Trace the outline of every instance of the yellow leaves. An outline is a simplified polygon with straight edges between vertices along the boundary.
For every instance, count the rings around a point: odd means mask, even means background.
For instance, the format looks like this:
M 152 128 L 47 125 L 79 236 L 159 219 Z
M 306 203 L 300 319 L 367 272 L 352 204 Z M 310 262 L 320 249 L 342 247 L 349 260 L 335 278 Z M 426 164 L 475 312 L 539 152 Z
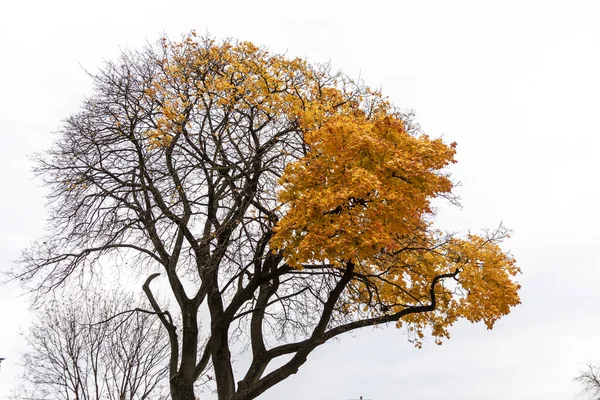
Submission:
M 513 280 L 520 271 L 513 258 L 499 247 L 500 241 L 508 236 L 506 230 L 501 227 L 495 231 L 484 236 L 470 235 L 463 239 L 449 236 L 442 236 L 436 231 L 423 232 L 410 238 L 410 245 L 397 254 L 381 254 L 363 263 L 361 271 L 373 277 L 368 281 L 371 289 L 375 288 L 380 302 L 390 304 L 388 312 L 392 313 L 404 311 L 413 307 L 435 305 L 435 310 L 422 313 L 410 313 L 396 323 L 397 329 L 406 326 L 406 332 L 415 346 L 420 347 L 425 333 L 429 332 L 439 345 L 443 339 L 449 338 L 449 328 L 461 317 L 473 322 L 482 321 L 490 330 L 498 319 L 510 312 L 511 308 L 520 303 L 518 292 L 520 286 Z M 369 292 L 364 284 L 358 287 L 359 293 L 353 300 L 358 303 L 363 303 Z M 454 271 L 459 271 L 455 278 L 447 278 L 432 286 L 435 278 Z M 373 313 L 377 310 L 364 308 L 364 310 Z M 433 286 L 434 296 L 430 295 Z
M 223 115 L 234 110 L 252 115 L 257 126 L 273 119 L 283 118 L 292 121 L 301 120 L 305 114 L 307 105 L 311 107 L 319 102 L 314 101 L 318 97 L 328 98 L 329 105 L 324 107 L 316 107 L 313 117 L 318 120 L 316 113 L 321 113 L 321 109 L 331 108 L 331 103 L 341 101 L 342 97 L 332 88 L 324 88 L 324 94 L 319 94 L 319 82 L 311 67 L 302 59 L 288 59 L 280 55 L 273 55 L 249 42 L 234 43 L 227 41 L 219 44 L 211 39 L 199 39 L 193 32 L 180 43 L 162 40 L 164 55 L 159 57 L 160 71 L 154 78 L 150 87 L 144 91 L 144 95 L 157 104 L 158 118 L 165 120 L 164 129 L 157 128 L 161 135 L 148 136 L 154 148 L 160 147 L 162 142 L 157 140 L 158 136 L 162 138 L 174 135 L 173 129 L 184 130 L 189 123 L 189 113 L 200 112 L 209 109 L 216 111 L 219 107 Z
M 415 345 L 419 346 L 426 329 L 438 339 L 449 337 L 448 328 L 459 318 L 483 322 L 489 327 L 519 302 L 516 262 L 497 246 L 501 238 L 472 235 L 459 239 L 434 230 L 431 200 L 441 196 L 452 196 L 452 182 L 446 169 L 454 160 L 457 145 L 410 131 L 404 119 L 381 93 L 358 85 L 342 75 L 332 75 L 326 67 L 311 66 L 306 61 L 273 54 L 248 42 L 216 42 L 210 39 L 199 39 L 193 33 L 181 43 L 163 42 L 158 71 L 144 94 L 150 105 L 153 124 L 146 129 L 149 150 L 174 146 L 180 140 L 198 140 L 193 145 L 221 151 L 223 142 L 247 139 L 257 127 L 265 126 L 271 141 L 282 140 L 282 146 L 272 149 L 269 168 L 285 166 L 277 203 L 272 210 L 282 216 L 276 226 L 270 245 L 272 250 L 281 251 L 289 265 L 298 268 L 307 263 L 328 264 L 341 269 L 351 260 L 362 279 L 354 281 L 339 312 L 372 317 L 435 304 L 435 311 L 405 315 L 397 324 L 408 328 Z M 457 271 L 456 281 L 448 277 L 431 287 L 437 276 Z M 304 143 L 286 143 L 278 136 L 284 131 L 292 137 Z M 256 148 L 265 142 L 257 140 Z
M 158 91 L 156 87 L 150 87 L 144 90 L 144 94 L 152 99 L 156 99 Z
M 364 97 L 345 97 L 338 88 L 320 89 L 319 96 L 296 111 L 308 151 L 305 157 L 287 165 L 280 181 L 282 188 L 278 197 L 286 212 L 276 225 L 271 242 L 272 249 L 282 252 L 288 265 L 301 269 L 303 264 L 327 263 L 342 269 L 350 261 L 363 279 L 355 283 L 347 301 L 360 305 L 360 310 L 371 317 L 387 313 L 398 313 L 415 307 L 436 306 L 434 311 L 409 313 L 396 323 L 398 327 L 407 326 L 413 342 L 420 348 L 426 329 L 436 338 L 436 344 L 449 337 L 448 328 L 460 317 L 474 322 L 483 321 L 489 328 L 519 302 L 519 285 L 513 280 L 519 270 L 511 256 L 501 250 L 497 243 L 508 235 L 501 229 L 490 237 L 473 235 L 461 240 L 432 229 L 431 200 L 439 196 L 450 196 L 453 186 L 445 167 L 455 162 L 456 143 L 445 144 L 442 140 L 407 132 L 402 119 L 379 92 L 365 91 Z M 374 306 L 378 302 L 384 305 L 385 312 Z M 366 301 L 377 293 L 377 302 Z M 458 270 L 455 280 L 448 277 Z
M 73 191 L 82 191 L 86 190 L 89 186 L 89 185 L 88 181 L 87 183 L 84 177 L 78 177 L 72 180 L 68 180 L 63 182 L 65 186 L 65 190 L 70 192 Z
M 431 140 L 425 136 L 416 138 L 407 133 L 401 120 L 393 115 L 382 115 L 375 119 L 369 119 L 355 110 L 351 115 L 340 115 L 329 118 L 321 128 L 305 133 L 305 141 L 311 150 L 305 158 L 288 165 L 281 180 L 284 189 L 279 194 L 280 201 L 291 208 L 278 224 L 272 242 L 274 248 L 283 250 L 289 264 L 294 266 L 323 259 L 333 263 L 348 260 L 360 263 L 384 251 L 391 253 L 400 249 L 397 237 L 407 235 L 425 225 L 424 217 L 429 211 L 429 201 L 438 194 L 450 192 L 452 184 L 440 170 L 453 161 L 454 149 L 437 140 Z
M 168 147 L 171 145 L 173 139 L 171 135 L 165 132 L 160 129 L 152 129 L 145 132 L 149 140 L 148 149 L 150 150 Z
M 456 264 L 461 270 L 461 286 L 468 294 L 464 300 L 458 304 L 456 310 L 457 316 L 464 317 L 473 322 L 483 321 L 490 330 L 498 318 L 509 313 L 510 308 L 520 303 L 517 292 L 521 287 L 510 278 L 517 275 L 520 271 L 514 259 L 510 255 L 503 252 L 493 239 L 483 237 L 475 235 L 469 235 L 467 240 L 456 240 L 452 242 L 450 248 L 451 256 L 456 258 Z
M 346 81 L 343 85 L 324 68 L 316 68 L 299 58 L 289 59 L 281 55 L 273 54 L 249 42 L 233 43 L 229 41 L 218 43 L 211 39 L 199 38 L 192 33 L 181 42 L 162 41 L 163 54 L 157 57 L 160 69 L 143 94 L 156 105 L 157 119 L 163 118 L 171 124 L 165 124 L 166 130 L 157 129 L 164 135 L 171 134 L 170 129 L 184 129 L 189 123 L 189 113 L 220 109 L 223 116 L 233 110 L 252 115 L 257 127 L 271 120 L 285 120 L 296 125 L 298 129 L 307 132 L 317 129 L 333 116 L 359 114 L 359 101 L 367 101 L 350 81 Z M 374 102 L 370 106 L 373 110 L 385 108 L 385 101 L 367 92 L 368 100 Z M 160 147 L 154 139 L 152 147 Z

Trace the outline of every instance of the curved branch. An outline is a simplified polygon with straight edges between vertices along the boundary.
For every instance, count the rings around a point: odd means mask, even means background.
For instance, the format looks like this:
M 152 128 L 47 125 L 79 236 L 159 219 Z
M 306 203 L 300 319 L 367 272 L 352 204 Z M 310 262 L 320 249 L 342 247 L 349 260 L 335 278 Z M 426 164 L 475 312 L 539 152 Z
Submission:
M 155 312 L 158 316 L 161 322 L 168 332 L 171 351 L 169 363 L 169 368 L 170 378 L 173 378 L 177 372 L 177 367 L 179 352 L 179 346 L 176 328 L 172 322 L 172 318 L 168 312 L 163 312 L 155 299 L 149 286 L 152 281 L 160 275 L 160 273 L 155 273 L 148 277 L 142 287 L 142 288 Z

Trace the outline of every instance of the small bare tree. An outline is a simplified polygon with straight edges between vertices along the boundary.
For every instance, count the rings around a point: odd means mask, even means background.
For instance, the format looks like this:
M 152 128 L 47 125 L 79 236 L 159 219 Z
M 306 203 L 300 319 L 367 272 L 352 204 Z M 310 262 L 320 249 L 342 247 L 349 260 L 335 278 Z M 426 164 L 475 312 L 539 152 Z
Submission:
M 585 367 L 579 374 L 579 375 L 573 379 L 582 386 L 582 395 L 588 395 L 595 399 L 600 399 L 600 364 L 589 363 Z
M 71 298 L 63 302 L 53 302 L 40 310 L 27 335 L 29 347 L 23 357 L 25 386 L 30 386 L 35 398 L 52 399 L 103 399 L 118 400 L 151 399 L 167 399 L 168 371 L 166 359 L 169 353 L 167 340 L 158 328 L 160 324 L 156 316 L 136 310 L 136 303 L 133 297 L 119 292 L 101 294 L 86 294 L 81 298 Z

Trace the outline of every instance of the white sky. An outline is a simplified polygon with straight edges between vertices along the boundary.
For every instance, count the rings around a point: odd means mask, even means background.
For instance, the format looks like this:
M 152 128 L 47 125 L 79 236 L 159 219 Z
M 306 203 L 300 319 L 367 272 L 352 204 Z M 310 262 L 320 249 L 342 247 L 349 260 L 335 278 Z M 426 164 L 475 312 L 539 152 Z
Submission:
M 461 182 L 462 209 L 444 208 L 440 223 L 448 229 L 465 231 L 497 226 L 500 221 L 515 231 L 507 245 L 522 266 L 522 304 L 488 332 L 483 325 L 459 324 L 452 329 L 452 339 L 439 348 L 430 339 L 421 351 L 413 348 L 399 330 L 391 328 L 364 331 L 318 349 L 296 375 L 262 395 L 261 399 L 351 399 L 362 395 L 369 399 L 554 400 L 575 398 L 579 388 L 571 381 L 584 361 L 600 360 L 600 314 L 598 285 L 600 281 L 598 186 L 600 131 L 600 1 L 311 1 L 295 2 L 273 1 L 100 1 L 23 1 L 3 2 L 0 14 L 0 185 L 0 270 L 6 270 L 22 249 L 41 232 L 45 215 L 43 192 L 31 176 L 28 155 L 49 145 L 61 120 L 75 111 L 92 86 L 82 67 L 92 71 L 106 59 L 114 58 L 122 47 L 140 47 L 147 41 L 154 41 L 164 32 L 175 38 L 192 29 L 219 37 L 233 37 L 267 46 L 273 51 L 308 57 L 313 62 L 326 61 L 375 87 L 381 87 L 396 105 L 416 110 L 418 120 L 427 132 L 459 143 L 458 162 L 452 175 Z M 24 343 L 18 332 L 26 328 L 28 316 L 25 300 L 14 285 L 0 286 L 0 357 L 6 357 L 0 376 L 0 400 L 6 397 L 15 380 L 17 351 Z

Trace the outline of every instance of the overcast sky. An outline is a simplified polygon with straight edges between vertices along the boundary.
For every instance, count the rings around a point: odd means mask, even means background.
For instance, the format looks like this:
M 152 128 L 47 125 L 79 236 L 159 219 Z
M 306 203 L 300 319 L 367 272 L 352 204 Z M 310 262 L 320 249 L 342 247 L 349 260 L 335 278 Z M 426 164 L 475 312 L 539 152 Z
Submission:
M 334 67 L 383 90 L 399 107 L 414 109 L 422 128 L 431 135 L 458 142 L 458 163 L 452 169 L 454 178 L 461 181 L 462 208 L 443 208 L 439 225 L 453 231 L 477 230 L 503 223 L 515 231 L 507 245 L 521 265 L 522 304 L 488 332 L 483 324 L 458 323 L 452 330 L 452 338 L 440 347 L 429 340 L 421 351 L 413 348 L 401 331 L 392 327 L 361 332 L 317 349 L 298 373 L 264 394 L 260 399 L 356 399 L 361 395 L 372 400 L 419 399 L 495 400 L 574 399 L 579 391 L 572 379 L 585 361 L 600 360 L 600 239 L 599 186 L 600 114 L 600 1 L 294 1 L 100 1 L 5 1 L 0 9 L 0 270 L 6 270 L 24 247 L 41 233 L 45 214 L 43 192 L 31 175 L 28 155 L 49 145 L 61 120 L 76 111 L 92 85 L 84 69 L 92 71 L 126 47 L 135 48 L 158 39 L 163 32 L 175 38 L 192 29 L 221 38 L 230 37 L 251 41 L 291 56 L 305 56 L 312 62 L 331 61 Z M 0 357 L 6 357 L 0 373 L 0 399 L 5 399 L 14 383 L 22 332 L 28 326 L 27 306 L 16 285 L 0 286 Z

